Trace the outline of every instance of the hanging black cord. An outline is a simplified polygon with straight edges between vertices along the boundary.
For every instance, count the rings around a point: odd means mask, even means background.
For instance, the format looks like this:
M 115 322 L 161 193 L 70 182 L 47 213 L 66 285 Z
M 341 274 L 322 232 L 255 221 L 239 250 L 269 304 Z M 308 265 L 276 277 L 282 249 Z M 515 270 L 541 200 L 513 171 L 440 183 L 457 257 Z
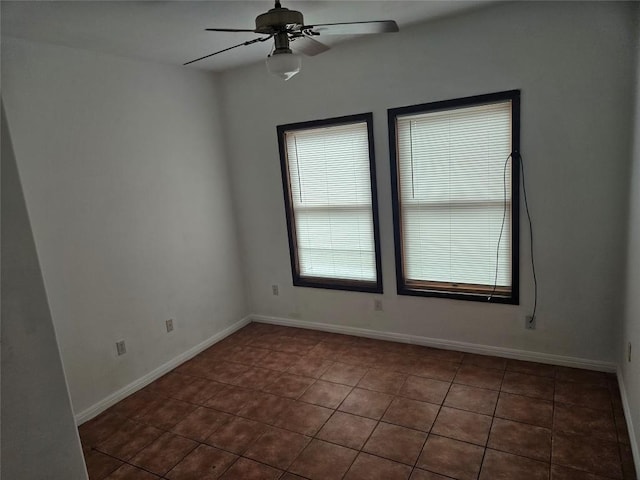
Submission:
M 534 283 L 534 305 L 532 315 L 532 321 L 535 321 L 536 316 L 538 293 L 538 287 L 537 280 L 534 257 L 533 238 L 533 230 L 531 217 L 528 204 L 526 189 L 525 174 L 523 158 L 519 152 L 515 152 L 519 160 L 522 173 L 522 184 L 525 207 L 529 225 L 530 243 L 530 251 L 532 271 Z
M 517 160 L 520 164 L 522 175 L 522 185 L 525 208 L 529 225 L 530 247 L 530 253 L 533 279 L 534 281 L 534 304 L 532 314 L 532 322 L 536 317 L 538 292 L 537 276 L 536 273 L 534 256 L 533 241 L 533 230 L 531 217 L 527 197 L 524 164 L 522 155 L 518 152 L 514 152 Z M 495 293 L 497 286 L 499 251 L 501 241 L 503 234 L 507 210 L 506 185 L 506 172 L 509 159 L 514 159 L 514 155 L 512 152 L 505 161 L 503 173 L 503 202 L 504 206 L 503 215 L 500 233 L 496 250 L 496 266 L 493 290 L 487 299 L 490 301 Z
M 494 280 L 494 286 L 492 291 L 487 300 L 490 301 L 493 297 L 497 288 L 497 281 L 499 265 L 499 252 L 501 240 L 503 235 L 505 219 L 506 219 L 507 206 L 506 179 L 506 175 L 507 167 L 509 160 L 513 158 L 511 152 L 507 158 L 506 158 L 503 169 L 503 214 L 499 238 L 497 243 L 496 252 L 496 264 Z

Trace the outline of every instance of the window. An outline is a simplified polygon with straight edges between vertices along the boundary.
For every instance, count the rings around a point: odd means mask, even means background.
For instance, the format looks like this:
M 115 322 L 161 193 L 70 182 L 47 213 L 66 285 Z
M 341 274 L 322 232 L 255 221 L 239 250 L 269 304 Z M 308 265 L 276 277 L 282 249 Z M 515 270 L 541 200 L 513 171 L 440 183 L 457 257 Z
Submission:
M 518 304 L 518 262 L 519 90 L 393 109 L 388 111 L 398 294 L 433 296 Z
M 367 114 L 277 126 L 293 280 L 293 285 L 381 293 L 380 257 L 372 125 L 372 114 Z

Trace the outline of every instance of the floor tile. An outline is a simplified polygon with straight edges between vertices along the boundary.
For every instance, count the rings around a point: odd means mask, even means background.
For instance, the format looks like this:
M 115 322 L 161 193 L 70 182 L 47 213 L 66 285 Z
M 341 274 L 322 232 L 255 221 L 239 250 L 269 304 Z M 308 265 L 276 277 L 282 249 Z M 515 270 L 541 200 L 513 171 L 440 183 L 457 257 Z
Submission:
M 413 466 L 421 451 L 427 436 L 426 433 L 400 426 L 380 422 L 363 448 L 363 451 L 392 460 Z
M 483 458 L 485 448 L 459 441 L 430 434 L 417 463 L 418 467 L 426 470 L 459 480 L 476 480 L 478 475 Z
M 556 366 L 552 365 L 531 362 L 516 360 L 507 360 L 507 370 L 525 374 L 542 376 L 546 377 L 555 378 L 556 374 Z
M 495 390 L 499 390 L 501 385 L 504 374 L 504 371 L 495 369 L 488 369 L 471 365 L 461 365 L 453 381 L 455 383 Z
M 166 374 L 148 385 L 147 389 L 157 395 L 168 396 L 172 396 L 172 394 L 183 389 L 197 379 L 194 377 L 180 374 L 172 371 Z
M 260 367 L 283 372 L 287 370 L 300 361 L 303 357 L 299 355 L 290 353 L 273 351 L 266 356 L 258 363 Z
M 103 442 L 96 447 L 100 451 L 107 454 L 122 460 L 127 461 L 160 436 L 163 432 L 157 428 L 127 420 L 125 423 L 120 426 L 116 432 Z
M 313 480 L 340 480 L 350 467 L 358 453 L 357 451 L 322 441 L 318 440 L 313 440 L 305 449 L 295 461 L 288 471 Z
M 112 457 L 95 450 L 91 450 L 85 454 L 85 461 L 90 480 L 103 480 L 122 465 L 123 465 L 123 462 Z
M 144 414 L 152 406 L 152 402 L 156 397 L 150 392 L 146 390 L 139 390 L 111 407 L 106 413 L 111 413 L 123 416 L 128 418 L 132 418 L 136 415 Z
M 171 431 L 180 435 L 202 443 L 211 433 L 221 425 L 229 421 L 233 416 L 213 409 L 203 407 L 199 407 L 172 428 Z
M 557 381 L 555 387 L 555 402 L 577 405 L 600 410 L 605 410 L 610 411 L 612 403 L 611 399 L 611 395 L 608 388 L 593 385 L 581 384 L 571 382 Z
M 130 465 L 124 464 L 107 477 L 107 480 L 150 480 L 159 479 L 160 477 Z
M 333 412 L 333 410 L 315 405 L 297 401 L 292 403 L 289 407 L 284 410 L 274 423 L 274 425 L 299 433 L 312 436 L 320 429 L 329 418 Z
M 172 394 L 173 398 L 195 404 L 201 405 L 218 393 L 225 389 L 225 385 L 214 381 L 203 378 L 198 378 L 181 389 Z
M 338 410 L 375 419 L 380 419 L 393 399 L 392 395 L 356 388 L 345 398 Z
M 314 379 L 288 373 L 284 373 L 267 386 L 263 388 L 263 391 L 286 397 L 295 399 L 301 396 L 315 381 Z
M 444 401 L 444 405 L 487 415 L 493 415 L 498 397 L 497 391 L 457 384 L 452 384 Z
M 243 363 L 249 365 L 256 365 L 266 356 L 272 351 L 262 348 L 245 345 L 244 346 L 235 347 L 235 348 L 231 350 L 229 360 L 239 363 Z
M 273 382 L 279 377 L 280 372 L 268 369 L 251 366 L 248 370 L 229 382 L 240 387 L 252 389 L 258 389 L 265 388 Z
M 139 419 L 141 422 L 164 430 L 169 430 L 197 408 L 195 405 L 175 399 L 166 398 L 155 408 L 153 408 Z
M 617 433 L 613 415 L 609 412 L 605 410 L 599 410 L 571 405 L 556 403 L 554 410 L 553 425 L 554 431 L 578 434 L 601 438 L 606 440 L 617 441 Z
M 240 376 L 251 368 L 249 366 L 241 364 L 229 362 L 219 362 L 215 361 L 213 367 L 209 369 L 205 375 L 209 379 L 224 383 L 232 383 Z
M 621 459 L 621 464 L 623 472 L 623 478 L 626 480 L 636 480 L 636 473 L 632 451 L 630 445 L 626 444 L 619 443 L 619 448 Z
M 293 401 L 287 398 L 260 392 L 254 392 L 253 398 L 248 401 L 237 415 L 265 423 L 273 423 L 285 409 L 289 407 Z
M 208 370 L 208 363 L 201 352 L 201 354 L 183 363 L 174 370 L 174 372 L 196 377 L 206 378 L 206 374 Z
M 103 442 L 119 429 L 124 424 L 127 419 L 126 417 L 107 411 L 92 419 L 86 422 L 79 427 L 79 432 L 83 445 L 90 446 L 95 446 Z
M 441 475 L 416 468 L 415 468 L 412 473 L 409 480 L 450 480 L 451 477 L 445 477 Z
M 337 354 L 335 358 L 338 362 L 357 365 L 360 365 L 368 367 L 372 366 L 378 360 L 378 354 L 374 351 L 370 349 L 360 347 L 357 343 L 342 352 Z
M 137 454 L 130 462 L 137 466 L 160 476 L 164 475 L 176 465 L 188 454 L 199 445 L 196 442 L 183 437 L 166 432 L 156 440 Z
M 495 416 L 520 422 L 544 427 L 551 428 L 553 420 L 553 403 L 548 401 L 529 397 L 501 392 L 496 407 Z
M 548 480 L 550 467 L 548 463 L 541 462 L 527 458 L 487 449 L 480 474 L 479 480 Z
M 431 432 L 437 435 L 443 436 L 484 446 L 487 440 L 492 421 L 492 417 L 471 412 L 446 407 L 442 407 L 432 428 Z
M 172 469 L 165 477 L 171 480 L 211 480 L 218 479 L 225 471 L 237 458 L 235 455 L 216 448 L 201 444 Z
M 554 432 L 553 436 L 552 457 L 552 463 L 596 474 L 618 479 L 622 479 L 622 467 L 617 443 L 583 436 L 572 435 Z
M 244 458 L 240 458 L 229 468 L 221 478 L 221 480 L 275 480 L 279 478 L 282 473 L 282 471 L 266 465 Z
M 300 400 L 306 402 L 322 406 L 329 408 L 336 409 L 353 388 L 350 386 L 338 384 L 321 380 L 319 380 L 309 387 L 300 398 Z
M 541 427 L 496 418 L 493 422 L 491 429 L 487 447 L 492 449 L 519 455 L 546 462 L 550 462 L 551 454 L 551 430 Z
M 306 436 L 279 428 L 269 427 L 260 438 L 255 441 L 248 449 L 243 456 L 280 469 L 286 470 L 300 453 L 307 445 L 311 439 Z
M 364 453 L 360 453 L 344 478 L 344 480 L 407 480 L 411 472 L 411 467 L 406 465 Z
M 318 433 L 316 438 L 358 450 L 361 449 L 373 431 L 376 426 L 377 422 L 374 420 L 341 412 L 335 412 Z
M 440 408 L 438 405 L 402 397 L 395 397 L 382 418 L 385 422 L 423 431 L 428 432 L 431 428 Z
M 275 349 L 283 352 L 301 355 L 306 355 L 318 342 L 295 337 L 283 336 L 281 339 L 281 341 Z
M 472 365 L 484 368 L 491 368 L 500 370 L 504 370 L 506 368 L 507 360 L 504 358 L 499 357 L 475 354 L 465 353 L 462 362 L 463 365 Z
M 205 402 L 205 406 L 228 413 L 235 414 L 243 408 L 249 400 L 253 399 L 255 395 L 254 391 L 248 389 L 231 386 L 226 386 L 223 390 Z
M 335 360 L 336 356 L 340 354 L 348 348 L 345 344 L 339 344 L 322 341 L 309 351 L 307 355 L 313 358 L 317 358 Z
M 460 352 L 452 350 L 436 349 L 437 348 L 423 347 L 423 355 L 434 359 L 441 360 L 458 363 L 462 361 L 464 354 Z
M 438 404 L 442 403 L 447 393 L 451 383 L 415 376 L 409 376 L 406 380 L 401 389 L 399 395 L 417 400 L 425 401 L 431 403 Z
M 324 380 L 346 385 L 355 386 L 365 374 L 368 370 L 366 367 L 341 363 L 336 362 L 328 368 L 320 378 Z
M 231 421 L 223 425 L 208 437 L 205 441 L 209 445 L 238 454 L 242 454 L 267 428 L 267 425 L 251 420 L 239 417 L 234 417 Z
M 538 398 L 546 400 L 553 400 L 554 394 L 554 380 L 550 378 L 507 371 L 504 377 L 501 390 L 508 393 L 516 394 Z
M 360 381 L 357 386 L 360 388 L 391 394 L 397 394 L 400 388 L 403 384 L 407 376 L 407 375 L 386 370 L 376 369 L 370 369 Z
M 551 465 L 551 480 L 608 480 L 608 478 L 597 475 L 591 474 L 581 471 L 564 467 L 557 465 Z
M 331 360 L 320 358 L 313 358 L 305 357 L 290 367 L 286 372 L 313 378 L 320 378 L 333 363 Z
M 557 373 L 556 377 L 558 380 L 579 383 L 584 384 L 588 384 L 606 387 L 608 384 L 607 375 L 602 372 L 566 367 L 557 367 Z
M 459 363 L 450 362 L 443 360 L 436 360 L 428 357 L 426 358 L 420 358 L 413 362 L 409 369 L 409 373 L 416 376 L 420 376 L 442 381 L 451 382 L 457 373 L 459 367 Z

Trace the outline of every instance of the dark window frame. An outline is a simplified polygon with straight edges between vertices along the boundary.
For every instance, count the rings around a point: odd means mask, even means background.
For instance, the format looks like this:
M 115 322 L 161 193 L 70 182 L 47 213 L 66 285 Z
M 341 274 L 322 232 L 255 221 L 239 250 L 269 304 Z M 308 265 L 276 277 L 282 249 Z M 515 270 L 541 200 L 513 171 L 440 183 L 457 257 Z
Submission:
M 388 125 L 391 172 L 392 205 L 395 251 L 397 294 L 402 295 L 447 298 L 452 299 L 519 305 L 519 222 L 520 195 L 519 191 L 520 167 L 520 89 L 500 92 L 388 109 Z M 485 292 L 476 292 L 464 285 L 453 287 L 449 290 L 442 288 L 442 282 L 413 282 L 405 278 L 399 190 L 399 180 L 397 150 L 397 128 L 396 119 L 400 116 L 446 110 L 501 102 L 511 100 L 512 113 L 511 192 L 511 294 L 507 296 L 502 294 L 489 295 Z M 441 283 L 440 288 L 432 284 Z
M 286 124 L 277 126 L 278 142 L 287 226 L 292 277 L 294 286 L 375 293 L 379 294 L 383 293 L 379 226 L 379 221 L 373 127 L 373 113 L 365 113 L 331 118 Z M 324 127 L 337 126 L 364 122 L 367 126 L 369 157 L 369 166 L 371 189 L 374 244 L 375 252 L 376 282 L 357 280 L 327 278 L 323 277 L 304 277 L 300 275 L 296 237 L 296 230 L 295 215 L 291 193 L 285 136 L 287 132 L 298 130 L 307 130 Z

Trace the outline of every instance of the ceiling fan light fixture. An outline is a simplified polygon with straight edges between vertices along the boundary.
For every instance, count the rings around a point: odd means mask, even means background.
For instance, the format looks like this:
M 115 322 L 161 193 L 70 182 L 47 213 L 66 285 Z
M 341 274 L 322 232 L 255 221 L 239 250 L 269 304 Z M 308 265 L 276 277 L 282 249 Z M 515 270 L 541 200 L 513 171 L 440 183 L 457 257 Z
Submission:
M 298 73 L 301 68 L 301 56 L 290 51 L 275 52 L 266 58 L 266 64 L 268 71 L 273 75 L 281 78 L 286 81 Z

